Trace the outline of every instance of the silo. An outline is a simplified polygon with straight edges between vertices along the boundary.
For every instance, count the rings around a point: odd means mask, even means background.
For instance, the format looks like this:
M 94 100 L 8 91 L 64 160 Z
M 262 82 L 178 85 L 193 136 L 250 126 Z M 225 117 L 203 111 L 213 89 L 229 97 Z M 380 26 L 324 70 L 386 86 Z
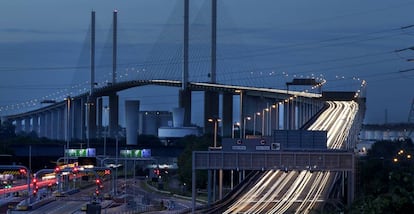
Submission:
M 173 108 L 173 127 L 183 127 L 184 119 L 184 108 Z
M 137 140 L 138 135 L 139 121 L 139 107 L 140 103 L 139 100 L 126 100 L 125 103 L 125 108 L 126 136 L 126 144 L 129 145 L 137 145 L 138 139 Z

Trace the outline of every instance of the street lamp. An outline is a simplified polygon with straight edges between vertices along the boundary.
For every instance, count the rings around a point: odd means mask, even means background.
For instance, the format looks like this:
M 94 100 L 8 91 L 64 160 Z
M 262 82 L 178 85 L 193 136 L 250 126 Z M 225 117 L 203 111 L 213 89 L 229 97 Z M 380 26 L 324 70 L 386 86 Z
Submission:
M 72 98 L 69 96 L 64 99 L 65 100 L 67 105 L 66 120 L 66 149 L 69 149 L 70 139 L 70 118 L 71 104 Z M 65 151 L 65 155 L 66 157 L 66 153 Z M 66 161 L 68 161 L 67 159 Z
M 104 138 L 104 156 L 106 156 L 106 140 L 108 133 L 108 129 L 109 123 L 108 116 L 109 108 L 110 107 L 106 106 L 105 105 L 104 110 L 105 115 L 104 113 L 105 118 L 104 116 L 105 122 Z
M 273 122 L 272 113 L 272 109 L 275 109 L 275 111 L 276 109 L 275 114 L 277 114 L 277 106 L 276 104 L 272 104 L 271 107 L 270 109 L 269 107 L 269 126 L 268 131 L 269 135 L 272 135 L 272 128 Z
M 243 108 L 243 91 L 241 90 L 235 90 L 235 92 L 240 94 L 240 101 L 239 105 L 241 106 L 239 106 L 240 110 L 239 108 L 240 112 L 240 123 L 245 122 L 243 121 L 242 120 L 243 116 L 244 118 L 243 111 L 244 111 Z M 238 127 L 240 127 L 240 132 L 239 134 L 241 139 L 242 137 L 241 126 L 244 126 L 244 124 L 242 124 Z
M 239 131 L 241 132 L 241 127 L 239 126 L 241 126 L 240 122 L 235 122 L 232 126 L 232 137 L 234 140 L 235 136 L 235 128 L 236 126 L 239 127 Z
M 209 117 L 208 122 L 213 122 L 214 124 L 214 148 L 218 147 L 217 146 L 217 136 L 218 122 L 221 122 L 221 119 L 219 118 L 210 118 Z
M 265 130 L 265 111 L 268 112 L 269 110 L 269 108 L 266 108 L 262 110 L 262 136 L 264 136 L 265 132 L 264 134 Z
M 246 120 L 251 120 L 251 118 L 252 117 L 249 116 L 245 117 L 243 123 L 244 121 L 243 126 L 243 139 L 247 138 L 246 137 Z
M 208 121 L 214 123 L 214 149 L 216 149 L 217 145 L 217 134 L 218 122 L 222 121 L 221 120 L 220 118 L 209 118 Z M 213 170 L 213 196 L 215 199 L 216 193 L 216 170 Z M 222 176 L 222 170 L 219 171 L 220 182 L 219 187 L 220 197 L 221 199 L 221 190 L 222 184 L 221 186 Z M 211 174 L 207 175 L 210 177 Z M 209 172 L 210 174 L 210 171 Z
M 253 128 L 253 134 L 255 137 L 256 133 L 256 117 L 261 115 L 261 113 L 260 112 L 256 112 L 254 115 L 254 119 L 253 123 L 254 121 Z

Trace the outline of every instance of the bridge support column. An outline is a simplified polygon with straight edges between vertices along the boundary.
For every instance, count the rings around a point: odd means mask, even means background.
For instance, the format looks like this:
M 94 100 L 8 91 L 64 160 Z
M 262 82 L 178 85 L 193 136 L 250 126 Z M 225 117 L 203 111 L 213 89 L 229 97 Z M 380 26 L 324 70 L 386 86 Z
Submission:
M 302 101 L 300 101 L 298 107 L 299 105 L 298 109 L 299 115 L 299 125 L 300 129 L 303 125 L 305 125 L 306 122 L 305 117 L 305 103 Z
M 297 128 L 297 102 L 294 100 L 292 100 L 291 116 L 291 118 L 292 124 L 291 129 L 296 130 Z
M 15 125 L 16 129 L 15 127 L 15 133 L 18 133 L 22 131 L 22 120 L 20 119 L 16 119 L 15 121 Z
M 225 137 L 229 137 L 233 135 L 232 131 L 233 132 L 234 131 L 233 126 L 234 126 L 233 121 L 233 95 L 229 93 L 225 93 L 222 97 L 222 129 L 223 131 L 222 136 Z M 236 139 L 239 136 L 235 136 Z
M 51 139 L 58 139 L 59 125 L 59 114 L 58 109 L 55 109 L 51 111 L 51 117 L 52 115 L 51 122 Z
M 52 134 L 52 113 L 49 111 L 47 111 L 46 114 L 46 136 L 47 138 L 51 138 Z
M 96 137 L 98 138 L 102 138 L 103 136 L 103 105 L 103 101 L 102 97 L 98 97 L 96 104 L 97 118 L 97 126 Z
M 117 134 L 119 126 L 119 96 L 115 93 L 109 95 L 109 136 L 111 137 L 115 137 Z
M 214 132 L 214 124 L 208 121 L 209 118 L 216 118 L 218 117 L 219 109 L 219 97 L 217 92 L 206 91 L 204 94 L 204 125 L 205 133 L 208 134 L 213 134 Z
M 243 137 L 244 139 L 247 135 L 247 133 L 251 133 L 253 132 L 254 118 L 255 112 L 252 108 L 251 101 L 251 97 L 246 95 L 247 94 L 243 94 L 243 101 L 242 99 L 243 104 L 243 123 L 245 119 L 244 118 L 249 117 L 250 117 L 250 121 L 246 119 L 246 124 L 243 124 Z
M 307 116 L 307 104 L 308 103 L 304 102 L 302 104 L 302 115 L 303 119 L 302 117 L 303 122 L 302 126 L 306 124 L 308 122 L 309 118 Z
M 77 100 L 74 102 L 74 107 L 72 113 L 73 117 L 71 117 L 71 119 L 73 126 L 70 130 L 71 130 L 71 137 L 73 136 L 74 137 L 82 140 L 83 142 L 86 138 L 86 102 L 87 102 L 86 98 L 82 98 Z
M 58 125 L 59 123 L 58 132 L 58 139 L 61 140 L 65 140 L 66 126 L 66 117 L 65 115 L 66 111 L 66 107 L 62 107 L 64 108 L 59 108 L 58 113 L 59 120 Z
M 44 112 L 40 114 L 39 123 L 40 127 L 39 132 L 39 137 L 45 137 L 46 135 L 46 112 Z
M 191 104 L 192 94 L 191 90 L 187 89 L 183 90 L 180 90 L 179 93 L 179 107 L 184 109 L 184 121 L 183 125 L 186 126 L 190 126 L 191 124 Z
M 274 105 L 276 105 L 275 112 L 275 124 L 274 128 L 275 130 L 279 130 L 280 126 L 279 128 L 280 124 L 279 126 L 280 122 L 280 103 L 278 102 Z M 272 134 L 273 136 L 273 133 Z
M 288 130 L 289 128 L 289 102 L 283 102 L 283 130 Z
M 314 113 L 314 105 L 315 104 L 312 103 L 308 104 L 308 113 L 309 119 L 313 117 Z
M 30 126 L 31 128 L 30 123 L 30 117 L 26 117 L 25 119 L 24 117 L 24 131 L 25 133 L 29 133 L 30 131 Z
M 37 114 L 35 115 L 33 115 L 32 120 L 32 131 L 34 131 L 37 135 L 38 137 L 39 135 L 39 115 Z
M 73 105 L 71 110 L 69 114 L 70 114 L 68 120 L 69 120 L 68 125 L 69 126 L 68 131 L 68 135 L 69 139 L 67 140 L 71 141 L 72 138 L 82 140 L 84 140 L 85 120 L 84 113 L 84 101 L 81 97 L 81 99 L 77 99 L 73 101 Z
M 138 100 L 126 100 L 125 103 L 125 112 L 126 132 L 126 144 L 129 145 L 137 145 L 138 139 L 139 119 L 139 113 L 140 101 Z
M 87 122 L 87 147 L 89 147 L 89 143 L 90 139 L 92 139 L 96 138 L 96 132 L 97 128 L 96 121 L 97 120 L 96 115 L 97 115 L 96 112 L 97 107 L 96 103 L 96 98 L 89 98 L 87 103 L 86 104 Z

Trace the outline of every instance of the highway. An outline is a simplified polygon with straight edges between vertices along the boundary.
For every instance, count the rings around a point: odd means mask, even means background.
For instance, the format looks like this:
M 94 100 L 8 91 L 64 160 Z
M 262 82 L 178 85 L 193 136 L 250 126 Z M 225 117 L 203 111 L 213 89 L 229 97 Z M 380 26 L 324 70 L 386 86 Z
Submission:
M 153 211 L 159 209 L 159 207 L 153 205 L 158 203 L 162 200 L 167 204 L 172 203 L 175 205 L 164 211 L 166 213 L 171 212 L 175 213 L 181 210 L 190 209 L 191 207 L 191 201 L 189 200 L 171 197 L 167 195 L 149 191 L 145 191 L 143 186 L 146 181 L 144 180 L 136 180 L 128 179 L 118 181 L 118 188 L 122 192 L 116 197 L 116 200 L 101 200 L 102 213 L 122 213 L 130 211 L 131 212 L 150 212 L 152 211 L 157 213 L 160 211 Z M 76 193 L 62 197 L 47 196 L 51 201 L 36 208 L 26 211 L 21 211 L 13 210 L 12 213 L 28 213 L 32 214 L 41 213 L 68 213 L 77 214 L 86 213 L 80 209 L 84 207 L 93 200 L 91 195 L 95 190 L 95 186 L 87 188 L 83 189 Z M 104 186 L 109 188 L 104 188 L 101 194 L 104 195 L 104 193 L 109 191 L 110 181 L 105 181 Z M 143 198 L 147 199 L 149 204 L 142 204 Z M 136 201 L 136 206 L 133 206 L 133 201 Z M 132 206 L 126 205 L 131 203 Z M 128 198 L 123 198 L 124 195 Z M 126 200 L 127 204 L 124 203 Z
M 286 172 L 279 170 L 267 171 L 263 177 L 250 189 L 227 208 L 223 213 L 310 213 L 313 209 L 317 208 L 318 203 L 326 201 L 328 193 L 333 182 L 338 174 L 334 172 L 313 172 L 310 170 Z M 358 112 L 358 104 L 352 101 L 335 101 L 331 102 L 327 102 L 328 107 L 307 130 L 322 130 L 327 131 L 328 137 L 327 145 L 329 149 L 341 149 L 345 147 L 345 143 L 353 122 Z
M 219 212 L 226 213 L 309 213 L 318 207 L 321 203 L 326 201 L 327 197 L 332 185 L 339 175 L 338 173 L 325 171 L 323 172 L 307 170 L 295 171 L 272 170 L 261 173 L 260 179 L 255 179 L 244 192 L 223 209 Z M 327 131 L 327 145 L 329 149 L 340 149 L 345 147 L 346 140 L 358 111 L 358 104 L 352 101 L 342 102 L 337 101 L 327 102 L 328 106 L 308 129 L 311 130 L 323 130 Z M 63 200 L 58 200 L 30 212 L 31 213 L 45 213 L 49 212 L 58 213 L 80 213 L 80 207 L 90 201 L 90 197 L 85 192 L 94 192 L 91 190 L 67 197 Z M 129 190 L 134 190 L 138 193 L 140 188 L 132 184 Z M 47 185 L 47 183 L 39 183 L 39 185 Z M 187 207 L 185 205 L 181 208 Z

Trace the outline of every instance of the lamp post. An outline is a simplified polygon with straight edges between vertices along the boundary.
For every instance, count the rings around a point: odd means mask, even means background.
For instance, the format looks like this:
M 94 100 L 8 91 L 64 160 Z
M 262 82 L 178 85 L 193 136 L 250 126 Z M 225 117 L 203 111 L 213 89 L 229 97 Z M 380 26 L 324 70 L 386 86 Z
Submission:
M 266 108 L 262 110 L 262 136 L 264 136 L 265 132 L 264 134 L 265 130 L 265 111 L 268 112 L 269 110 L 270 109 Z
M 218 123 L 222 121 L 221 120 L 220 118 L 210 118 L 209 117 L 208 122 L 210 122 L 214 123 L 214 148 L 218 147 L 217 146 L 217 135 Z
M 239 128 L 240 133 L 241 131 L 240 125 L 241 127 L 240 122 L 234 122 L 236 123 L 232 124 L 232 139 L 236 138 L 235 137 L 235 127 L 238 126 Z
M 105 115 L 104 113 L 105 118 L 104 116 L 105 121 L 104 136 L 104 155 L 106 158 L 106 140 L 108 132 L 109 121 L 108 118 L 109 107 L 107 105 L 106 107 L 105 105 L 104 110 Z
M 272 104 L 270 108 L 269 109 L 269 125 L 268 132 L 271 137 L 272 133 L 273 121 L 272 114 L 272 109 L 275 109 L 276 110 L 275 113 L 277 113 L 277 105 L 276 104 Z
M 221 120 L 220 118 L 209 118 L 208 121 L 214 123 L 214 144 L 213 148 L 215 149 L 217 146 L 217 136 L 218 122 L 222 121 Z M 213 201 L 215 201 L 216 195 L 216 170 L 213 170 Z M 219 197 L 221 200 L 221 186 L 222 170 L 220 170 L 219 173 L 220 178 L 219 179 Z M 210 173 L 209 177 L 211 175 Z
M 246 137 L 246 120 L 251 120 L 251 118 L 252 117 L 249 116 L 245 117 L 243 123 L 244 121 L 243 126 L 243 139 L 247 138 Z
M 240 123 L 245 122 L 241 119 L 244 118 L 243 109 L 243 91 L 241 90 L 236 90 L 235 92 L 240 94 L 240 105 L 239 103 L 240 107 L 239 105 L 240 111 Z M 239 127 L 240 132 L 239 134 L 241 139 L 242 137 L 243 136 L 241 131 L 241 127 L 244 126 L 244 123 L 239 126 L 240 128 Z
M 67 102 L 66 121 L 66 149 L 69 149 L 70 139 L 70 116 L 71 106 L 71 102 L 72 98 L 69 96 L 65 98 L 66 104 Z M 64 150 L 64 154 L 66 157 L 66 153 Z M 66 158 L 66 162 L 68 161 Z
M 254 121 L 253 128 L 253 134 L 255 137 L 256 133 L 256 120 L 257 116 L 260 116 L 262 114 L 260 112 L 256 112 L 254 115 L 254 119 L 253 123 Z

